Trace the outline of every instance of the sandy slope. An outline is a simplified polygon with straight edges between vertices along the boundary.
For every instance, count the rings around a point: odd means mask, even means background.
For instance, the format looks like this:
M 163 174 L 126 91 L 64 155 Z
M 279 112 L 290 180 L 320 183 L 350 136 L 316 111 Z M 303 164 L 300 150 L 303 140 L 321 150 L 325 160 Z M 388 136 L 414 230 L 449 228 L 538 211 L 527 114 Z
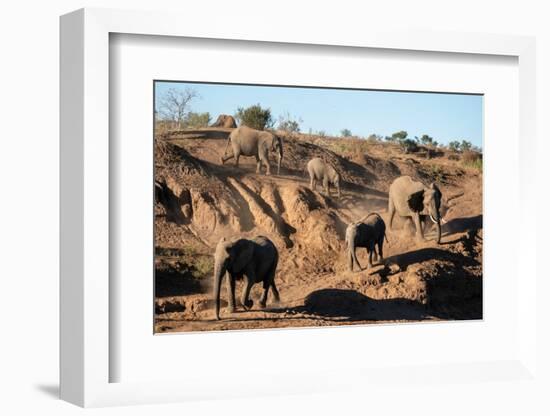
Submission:
M 442 155 L 433 159 L 404 155 L 396 146 L 374 143 L 366 152 L 356 152 L 344 157 L 329 150 L 333 143 L 322 143 L 308 136 L 285 140 L 282 174 L 267 176 L 255 173 L 254 159 L 243 157 L 237 169 L 230 160 L 225 166 L 218 161 L 225 147 L 225 139 L 175 136 L 167 140 L 156 140 L 156 179 L 159 191 L 156 207 L 156 331 L 176 331 L 308 326 L 398 321 L 481 318 L 482 272 L 482 175 Z M 433 240 L 418 244 L 400 220 L 388 234 L 384 263 L 369 271 L 349 272 L 346 267 L 344 233 L 347 224 L 372 211 L 378 211 L 386 221 L 387 191 L 392 180 L 401 175 L 410 175 L 427 183 L 436 180 L 444 194 L 444 217 L 448 222 L 444 225 L 442 244 L 438 246 Z M 214 321 L 211 294 L 211 277 L 197 278 L 195 259 L 200 259 L 203 270 L 211 266 L 213 247 L 222 236 L 264 234 L 274 241 L 281 254 L 276 280 L 281 296 L 281 302 L 261 310 L 257 306 L 261 288 L 255 286 L 251 294 L 256 303 L 251 310 L 230 314 L 222 307 L 222 321 Z M 323 157 L 338 168 L 345 181 L 342 198 L 336 199 L 311 190 L 304 169 L 308 160 L 315 156 Z M 360 263 L 366 267 L 366 254 L 360 249 Z M 182 256 L 190 250 L 194 255 Z

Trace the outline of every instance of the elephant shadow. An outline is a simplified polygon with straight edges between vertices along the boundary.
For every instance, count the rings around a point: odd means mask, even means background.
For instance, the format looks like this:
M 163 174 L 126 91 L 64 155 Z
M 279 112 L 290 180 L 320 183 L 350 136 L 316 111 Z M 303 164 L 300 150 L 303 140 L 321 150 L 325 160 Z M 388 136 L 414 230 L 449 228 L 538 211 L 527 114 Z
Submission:
M 443 260 L 452 262 L 454 267 L 471 266 L 479 265 L 479 262 L 473 258 L 465 256 L 445 250 L 437 248 L 423 248 L 420 249 L 394 255 L 386 258 L 387 264 L 395 263 L 399 266 L 401 270 L 405 270 L 409 266 L 431 260 Z
M 442 226 L 442 230 L 446 235 L 463 232 L 471 230 L 476 230 L 482 228 L 483 222 L 483 215 L 479 215 L 470 217 L 462 218 L 456 218 L 452 219 Z
M 333 321 L 341 322 L 370 321 L 422 320 L 427 318 L 426 308 L 422 304 L 406 299 L 399 298 L 393 299 L 377 300 L 351 289 L 337 289 L 329 288 L 315 291 L 309 294 L 304 301 L 304 305 L 294 308 L 294 312 L 299 313 L 312 314 L 322 318 L 329 318 Z
M 154 279 L 155 293 L 155 297 L 167 297 L 180 296 L 203 293 L 209 289 L 209 283 L 195 278 L 188 272 L 182 272 L 175 270 L 162 270 L 156 269 Z

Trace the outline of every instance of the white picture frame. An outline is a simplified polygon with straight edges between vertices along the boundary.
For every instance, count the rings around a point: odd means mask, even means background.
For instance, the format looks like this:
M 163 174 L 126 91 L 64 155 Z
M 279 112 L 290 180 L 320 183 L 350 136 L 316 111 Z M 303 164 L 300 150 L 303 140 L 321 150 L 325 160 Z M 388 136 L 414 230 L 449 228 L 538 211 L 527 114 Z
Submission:
M 535 185 L 530 179 L 535 169 L 536 120 L 535 101 L 535 42 L 533 38 L 503 35 L 452 33 L 437 33 L 414 31 L 348 30 L 329 35 L 321 28 L 303 31 L 298 28 L 287 28 L 283 31 L 276 25 L 265 24 L 247 25 L 246 33 L 235 33 L 235 22 L 206 26 L 194 21 L 175 14 L 97 9 L 83 9 L 61 17 L 61 306 L 60 372 L 61 378 L 61 398 L 82 407 L 181 401 L 197 399 L 327 391 L 358 388 L 363 385 L 390 382 L 394 378 L 411 383 L 438 378 L 477 382 L 487 377 L 491 379 L 522 380 L 536 378 L 536 261 L 522 261 L 524 283 L 517 290 L 518 346 L 514 355 L 505 360 L 464 363 L 442 363 L 436 366 L 419 364 L 412 369 L 382 368 L 331 370 L 333 375 L 318 383 L 314 374 L 294 374 L 290 383 L 287 374 L 270 375 L 269 382 L 261 384 L 244 380 L 228 389 L 222 390 L 222 384 L 209 380 L 186 379 L 168 382 L 110 382 L 110 364 L 117 359 L 109 348 L 110 288 L 109 228 L 110 224 L 109 199 L 110 164 L 109 151 L 109 37 L 112 33 L 270 42 L 285 44 L 327 45 L 338 47 L 375 48 L 446 53 L 517 56 L 519 69 L 519 138 L 523 146 L 518 146 L 520 171 L 519 183 L 520 211 L 526 213 Z M 527 258 L 535 241 L 536 217 L 522 214 L 518 262 Z M 480 378 L 473 374 L 485 374 Z

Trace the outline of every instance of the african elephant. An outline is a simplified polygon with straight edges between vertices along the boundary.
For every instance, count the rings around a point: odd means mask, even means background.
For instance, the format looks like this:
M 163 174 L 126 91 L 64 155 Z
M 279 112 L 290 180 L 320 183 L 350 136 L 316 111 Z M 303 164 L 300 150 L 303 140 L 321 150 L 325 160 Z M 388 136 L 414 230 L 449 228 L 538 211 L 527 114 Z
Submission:
M 220 305 L 220 291 L 223 278 L 226 274 L 229 284 L 228 288 L 229 300 L 229 312 L 235 312 L 235 283 L 236 279 L 244 276 L 245 285 L 242 295 L 241 302 L 245 309 L 251 308 L 254 302 L 248 298 L 253 284 L 263 282 L 264 291 L 260 301 L 260 307 L 265 307 L 270 286 L 275 302 L 279 302 L 279 294 L 274 281 L 278 260 L 278 252 L 274 244 L 267 238 L 263 236 L 258 236 L 251 239 L 238 238 L 230 239 L 222 238 L 216 246 L 214 270 L 214 291 L 216 319 L 220 319 L 219 315 Z
M 277 152 L 277 174 L 280 174 L 280 167 L 283 154 L 282 142 L 281 138 L 271 132 L 256 130 L 246 126 L 240 126 L 230 133 L 224 154 L 221 158 L 222 164 L 234 157 L 236 167 L 238 164 L 240 155 L 249 156 L 255 156 L 257 164 L 257 168 L 256 172 L 259 174 L 262 162 L 266 167 L 266 175 L 270 175 L 270 168 L 268 156 L 269 151 Z M 227 149 L 231 143 L 233 151 L 232 155 L 226 156 Z
M 340 185 L 341 177 L 334 167 L 320 158 L 313 158 L 307 163 L 307 168 L 310 178 L 310 186 L 312 190 L 316 190 L 317 181 L 321 181 L 323 185 L 324 191 L 327 196 L 330 196 L 330 184 L 336 187 L 338 196 L 340 198 Z
M 217 118 L 216 122 L 211 125 L 211 127 L 232 128 L 236 128 L 237 126 L 236 122 L 233 116 L 224 114 L 222 114 Z
M 361 247 L 366 248 L 369 255 L 368 260 L 368 268 L 372 267 L 373 254 L 375 260 L 383 260 L 383 246 L 385 235 L 386 225 L 378 213 L 370 213 L 360 221 L 349 224 L 346 230 L 345 239 L 348 251 L 349 269 L 351 272 L 355 263 L 361 271 L 362 268 L 358 261 L 356 254 L 356 248 Z M 378 249 L 378 256 L 376 252 L 376 245 Z
M 423 229 L 423 222 L 428 217 L 436 224 L 437 242 L 439 244 L 441 240 L 441 216 L 440 212 L 442 196 L 441 192 L 434 182 L 428 188 L 420 182 L 414 181 L 410 176 L 401 176 L 392 183 L 389 190 L 388 208 L 389 214 L 389 227 L 392 228 L 393 219 L 396 212 L 399 216 L 413 220 L 416 228 L 416 235 L 419 240 L 424 240 Z

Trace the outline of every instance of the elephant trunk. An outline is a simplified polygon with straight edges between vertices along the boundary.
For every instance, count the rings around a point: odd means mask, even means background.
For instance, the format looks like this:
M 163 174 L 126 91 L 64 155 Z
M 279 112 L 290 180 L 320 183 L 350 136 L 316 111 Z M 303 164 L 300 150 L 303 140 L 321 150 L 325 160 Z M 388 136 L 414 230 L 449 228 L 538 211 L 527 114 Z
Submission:
M 282 146 L 279 147 L 279 148 L 277 164 L 277 172 L 278 176 L 280 174 L 280 170 L 281 162 L 283 157 L 283 153 Z
M 215 310 L 215 315 L 217 320 L 221 319 L 220 318 L 219 314 L 220 308 L 220 294 L 221 286 L 226 270 L 225 265 L 216 264 L 214 272 L 214 288 Z
M 438 244 L 442 243 L 441 242 L 441 221 L 439 221 L 436 223 L 437 243 Z

